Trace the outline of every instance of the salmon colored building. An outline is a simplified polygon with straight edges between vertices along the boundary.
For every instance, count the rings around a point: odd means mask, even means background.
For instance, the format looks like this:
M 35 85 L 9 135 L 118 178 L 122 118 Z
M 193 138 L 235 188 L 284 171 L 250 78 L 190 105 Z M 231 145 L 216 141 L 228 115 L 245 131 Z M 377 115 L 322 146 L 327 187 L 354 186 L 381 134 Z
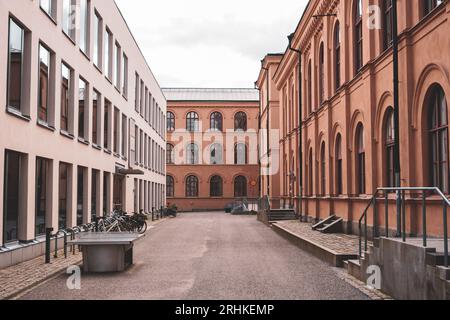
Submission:
M 258 138 L 258 124 L 259 102 L 258 91 L 254 89 L 162 89 L 168 101 L 167 126 L 167 188 L 166 192 L 168 205 L 176 205 L 180 211 L 210 210 L 224 210 L 227 204 L 231 203 L 237 199 L 257 199 L 259 195 Z
M 378 187 L 395 187 L 394 162 L 395 129 L 393 108 L 395 104 L 394 73 L 392 1 L 377 0 L 327 1 L 311 0 L 291 38 L 291 47 L 286 50 L 281 60 L 267 56 L 262 66 L 269 69 L 270 91 L 269 105 L 279 106 L 280 154 L 279 193 L 272 187 L 270 198 L 281 199 L 281 206 L 292 207 L 309 220 L 317 221 L 333 214 L 343 218 L 345 232 L 357 232 L 360 218 Z M 448 1 L 429 0 L 398 1 L 399 70 L 399 140 L 401 172 L 401 187 L 437 187 L 446 195 L 450 195 L 448 125 L 449 121 L 448 104 L 450 93 L 450 36 L 450 5 Z M 422 233 L 422 202 L 408 192 L 405 203 L 406 231 L 414 236 Z M 427 233 L 442 236 L 442 199 L 435 194 L 427 194 L 425 203 L 428 220 Z M 395 232 L 397 219 L 396 194 L 391 192 L 388 196 L 388 229 Z M 371 213 L 368 217 L 369 225 L 386 226 L 384 211 L 376 218 Z M 267 95 L 263 68 L 257 83 L 263 97 Z

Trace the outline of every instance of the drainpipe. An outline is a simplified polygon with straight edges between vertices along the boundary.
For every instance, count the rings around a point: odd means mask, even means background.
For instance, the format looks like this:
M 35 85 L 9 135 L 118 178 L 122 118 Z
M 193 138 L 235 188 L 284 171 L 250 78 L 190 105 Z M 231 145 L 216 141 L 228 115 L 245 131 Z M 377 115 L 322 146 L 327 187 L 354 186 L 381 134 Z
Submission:
M 398 23 L 397 0 L 392 0 L 393 28 L 393 88 L 394 110 L 395 145 L 394 148 L 394 163 L 395 185 L 397 187 L 401 187 L 401 174 L 400 151 L 400 135 L 399 112 L 399 52 L 398 29 Z M 402 206 L 401 199 L 401 195 L 400 191 L 397 191 L 396 203 L 397 209 L 397 236 L 401 236 L 401 210 Z
M 292 43 L 295 33 L 293 33 L 288 37 L 289 41 L 289 50 L 293 51 L 293 52 L 297 53 L 298 57 L 298 65 L 299 69 L 298 74 L 299 78 L 298 79 L 299 86 L 298 90 L 299 94 L 298 109 L 299 118 L 298 119 L 299 127 L 298 125 L 299 147 L 299 162 L 298 160 L 299 166 L 299 216 L 301 222 L 306 221 L 306 217 L 307 216 L 303 217 L 303 165 L 302 167 L 303 161 L 303 134 L 302 129 L 303 125 L 302 106 L 302 65 L 301 60 L 302 54 L 301 50 L 296 49 L 292 47 Z
M 262 198 L 262 185 L 261 166 L 261 151 L 259 143 L 258 144 L 258 158 L 259 176 L 258 180 L 259 182 L 259 198 Z M 260 109 L 258 115 L 258 133 L 260 136 L 261 128 L 261 111 L 262 103 L 260 100 Z M 257 87 L 257 83 L 255 81 L 255 89 L 258 89 L 260 93 L 262 91 Z

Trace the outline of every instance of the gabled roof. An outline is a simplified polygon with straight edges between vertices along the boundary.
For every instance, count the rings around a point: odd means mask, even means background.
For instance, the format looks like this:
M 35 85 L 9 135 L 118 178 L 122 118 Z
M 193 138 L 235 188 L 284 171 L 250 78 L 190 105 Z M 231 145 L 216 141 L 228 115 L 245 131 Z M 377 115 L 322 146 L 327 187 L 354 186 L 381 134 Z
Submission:
M 246 101 L 250 102 L 259 101 L 259 93 L 257 89 L 243 88 L 162 88 L 163 92 L 166 97 L 167 101 L 239 101 Z

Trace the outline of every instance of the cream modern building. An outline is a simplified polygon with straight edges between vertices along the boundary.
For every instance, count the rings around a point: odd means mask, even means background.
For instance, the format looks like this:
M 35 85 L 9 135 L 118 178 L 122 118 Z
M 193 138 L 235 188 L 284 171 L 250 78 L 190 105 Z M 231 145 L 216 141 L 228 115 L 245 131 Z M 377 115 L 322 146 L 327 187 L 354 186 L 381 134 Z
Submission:
M 129 212 L 141 210 L 148 212 L 165 204 L 165 162 L 166 100 L 159 86 L 120 12 L 113 0 L 0 0 L 0 83 L 0 101 L 4 101 L 4 112 L 0 112 L 0 268 L 20 262 L 42 254 L 45 229 L 50 226 L 57 230 L 90 222 L 93 216 L 102 216 L 116 208 Z

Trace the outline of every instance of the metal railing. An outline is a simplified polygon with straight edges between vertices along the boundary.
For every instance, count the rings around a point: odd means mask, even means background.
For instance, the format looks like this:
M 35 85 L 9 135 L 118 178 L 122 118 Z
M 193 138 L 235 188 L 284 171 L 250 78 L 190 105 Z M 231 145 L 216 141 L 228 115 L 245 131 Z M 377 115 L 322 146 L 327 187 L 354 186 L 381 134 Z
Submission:
M 378 222 L 378 209 L 377 202 L 383 199 L 385 210 L 384 226 L 385 230 L 385 237 L 389 239 L 389 194 L 395 193 L 397 196 L 396 200 L 399 201 L 397 207 L 398 226 L 400 230 L 400 234 L 395 235 L 401 237 L 403 242 L 406 242 L 407 235 L 406 226 L 406 193 L 410 193 L 410 201 L 421 201 L 422 213 L 422 235 L 423 247 L 427 247 L 428 243 L 427 224 L 427 196 L 432 194 L 438 196 L 442 202 L 443 235 L 444 249 L 444 261 L 445 267 L 449 267 L 448 253 L 448 234 L 447 215 L 448 207 L 450 207 L 450 201 L 439 188 L 433 187 L 400 187 L 396 188 L 378 188 L 365 209 L 358 223 L 359 231 L 359 256 L 363 258 L 362 251 L 362 242 L 364 237 L 364 253 L 368 248 L 368 225 L 367 221 L 369 209 L 373 207 L 373 226 L 372 239 L 381 237 Z

